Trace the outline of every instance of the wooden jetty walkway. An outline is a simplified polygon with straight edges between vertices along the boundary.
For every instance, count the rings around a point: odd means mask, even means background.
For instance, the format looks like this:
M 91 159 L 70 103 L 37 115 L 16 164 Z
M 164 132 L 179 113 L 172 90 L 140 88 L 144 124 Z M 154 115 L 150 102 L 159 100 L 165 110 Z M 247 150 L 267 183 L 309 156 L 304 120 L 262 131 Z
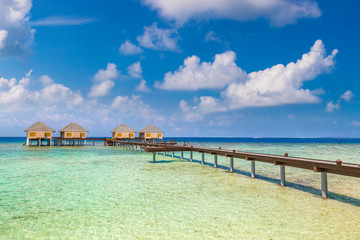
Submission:
M 321 182 L 322 198 L 328 198 L 328 192 L 327 173 L 335 174 L 360 178 L 360 164 L 343 163 L 341 160 L 333 161 L 293 157 L 289 157 L 286 152 L 283 156 L 264 154 L 253 153 L 221 149 L 221 146 L 217 149 L 192 146 L 187 142 L 151 142 L 139 142 L 132 140 L 128 141 L 120 140 L 109 140 L 107 145 L 115 146 L 125 148 L 127 149 L 153 153 L 153 162 L 156 163 L 156 154 L 161 153 L 172 152 L 172 157 L 179 157 L 180 159 L 184 159 L 184 152 L 189 152 L 190 156 L 190 162 L 193 162 L 193 152 L 201 153 L 201 163 L 205 164 L 205 154 L 213 155 L 214 159 L 214 167 L 217 168 L 218 166 L 217 156 L 223 156 L 229 158 L 230 167 L 229 171 L 234 173 L 234 159 L 243 159 L 249 162 L 251 166 L 251 177 L 255 179 L 255 161 L 278 165 L 280 169 L 280 180 L 282 186 L 286 185 L 285 176 L 285 166 L 299 168 L 321 173 Z M 180 156 L 175 156 L 175 152 L 180 152 Z

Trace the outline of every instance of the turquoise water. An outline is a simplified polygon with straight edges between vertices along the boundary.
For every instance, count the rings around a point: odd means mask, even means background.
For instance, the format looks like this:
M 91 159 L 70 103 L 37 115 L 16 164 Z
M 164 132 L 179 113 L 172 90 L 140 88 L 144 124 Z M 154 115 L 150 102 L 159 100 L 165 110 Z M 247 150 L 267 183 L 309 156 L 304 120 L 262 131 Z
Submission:
M 212 166 L 212 156 L 206 156 L 207 165 L 203 166 L 198 163 L 158 155 L 156 164 L 151 163 L 152 158 L 150 154 L 128 151 L 113 147 L 23 147 L 20 142 L 0 143 L 0 239 L 7 239 L 357 239 L 360 234 L 360 180 L 356 178 L 338 176 L 329 174 L 330 199 L 319 198 L 320 174 L 309 171 L 291 168 L 286 168 L 289 187 L 278 186 L 279 166 L 257 163 L 256 168 L 258 179 L 249 179 L 250 164 L 243 160 L 235 160 L 236 173 L 228 173 L 228 159 L 219 157 L 219 162 L 223 167 L 215 170 Z M 291 156 L 297 156 L 335 160 L 339 158 L 345 162 L 360 163 L 360 144 L 274 143 L 193 143 L 198 145 L 283 155 L 286 151 Z M 200 154 L 194 154 L 195 159 L 200 159 Z

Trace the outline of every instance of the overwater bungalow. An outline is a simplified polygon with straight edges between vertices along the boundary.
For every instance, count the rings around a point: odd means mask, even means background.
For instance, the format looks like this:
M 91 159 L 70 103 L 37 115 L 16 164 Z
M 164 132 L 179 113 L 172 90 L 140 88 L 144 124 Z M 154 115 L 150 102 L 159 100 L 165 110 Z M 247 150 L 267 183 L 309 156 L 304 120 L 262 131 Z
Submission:
M 86 135 L 89 131 L 82 127 L 76 123 L 72 122 L 57 132 L 60 132 L 60 138 L 66 138 L 70 139 L 75 138 L 86 138 Z
M 110 133 L 112 133 L 112 137 L 113 139 L 118 138 L 135 138 L 135 133 L 137 132 L 126 124 L 123 123 L 111 131 Z
M 52 137 L 52 133 L 56 131 L 47 125 L 40 121 L 38 121 L 23 131 L 26 132 L 27 132 L 27 138 L 26 145 L 31 145 L 31 142 L 35 140 L 38 146 L 42 145 L 42 141 L 44 140 L 46 141 L 46 145 L 50 146 L 50 144 Z
M 149 125 L 139 131 L 139 138 L 148 139 L 162 139 L 164 131 L 163 131 L 155 126 L 151 124 L 149 124 Z

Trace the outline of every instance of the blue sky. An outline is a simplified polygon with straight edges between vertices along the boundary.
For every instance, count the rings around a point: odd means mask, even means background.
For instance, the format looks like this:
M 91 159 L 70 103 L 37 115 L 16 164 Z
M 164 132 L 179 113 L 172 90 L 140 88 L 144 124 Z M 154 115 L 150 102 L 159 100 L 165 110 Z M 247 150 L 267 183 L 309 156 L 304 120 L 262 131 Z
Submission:
M 273 137 L 360 137 L 359 84 L 360 77 L 358 65 L 360 34 L 358 30 L 360 1 L 356 0 L 340 1 L 281 0 L 265 1 L 236 0 L 190 1 L 165 0 L 91 1 L 0 0 L 0 136 L 24 136 L 23 130 L 37 120 L 43 121 L 55 129 L 59 129 L 73 121 L 87 128 L 92 136 L 104 136 L 121 123 L 126 123 L 135 129 L 140 129 L 151 122 L 163 129 L 167 136 Z

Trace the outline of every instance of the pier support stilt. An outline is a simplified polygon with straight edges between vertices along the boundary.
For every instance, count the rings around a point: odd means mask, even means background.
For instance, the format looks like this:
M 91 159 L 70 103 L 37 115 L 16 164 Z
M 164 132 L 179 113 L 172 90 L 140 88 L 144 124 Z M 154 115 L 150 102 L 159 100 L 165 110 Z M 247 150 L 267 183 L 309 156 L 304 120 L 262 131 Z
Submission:
M 193 153 L 194 152 L 190 151 L 190 162 L 194 161 L 193 160 Z
M 255 162 L 253 159 L 251 162 L 251 178 L 255 178 Z
M 218 166 L 218 160 L 217 162 L 218 158 L 217 160 L 217 155 L 214 155 L 214 168 L 217 168 Z
M 181 159 L 183 159 L 183 151 L 181 151 Z
M 156 152 L 153 152 L 153 163 L 157 162 L 156 161 Z
M 280 172 L 281 186 L 285 186 L 286 182 L 285 179 L 285 165 L 280 165 Z
M 164 152 L 163 155 L 166 156 L 166 152 Z
M 233 174 L 234 170 L 234 164 L 233 157 L 230 157 L 230 172 L 232 172 Z
M 327 176 L 327 172 L 321 172 L 321 181 L 322 197 L 324 198 L 328 198 L 328 185 Z
M 203 166 L 205 162 L 205 157 L 203 152 L 202 154 L 202 157 L 201 162 Z
M 175 156 L 175 153 L 173 151 L 172 153 L 172 158 L 176 157 Z

